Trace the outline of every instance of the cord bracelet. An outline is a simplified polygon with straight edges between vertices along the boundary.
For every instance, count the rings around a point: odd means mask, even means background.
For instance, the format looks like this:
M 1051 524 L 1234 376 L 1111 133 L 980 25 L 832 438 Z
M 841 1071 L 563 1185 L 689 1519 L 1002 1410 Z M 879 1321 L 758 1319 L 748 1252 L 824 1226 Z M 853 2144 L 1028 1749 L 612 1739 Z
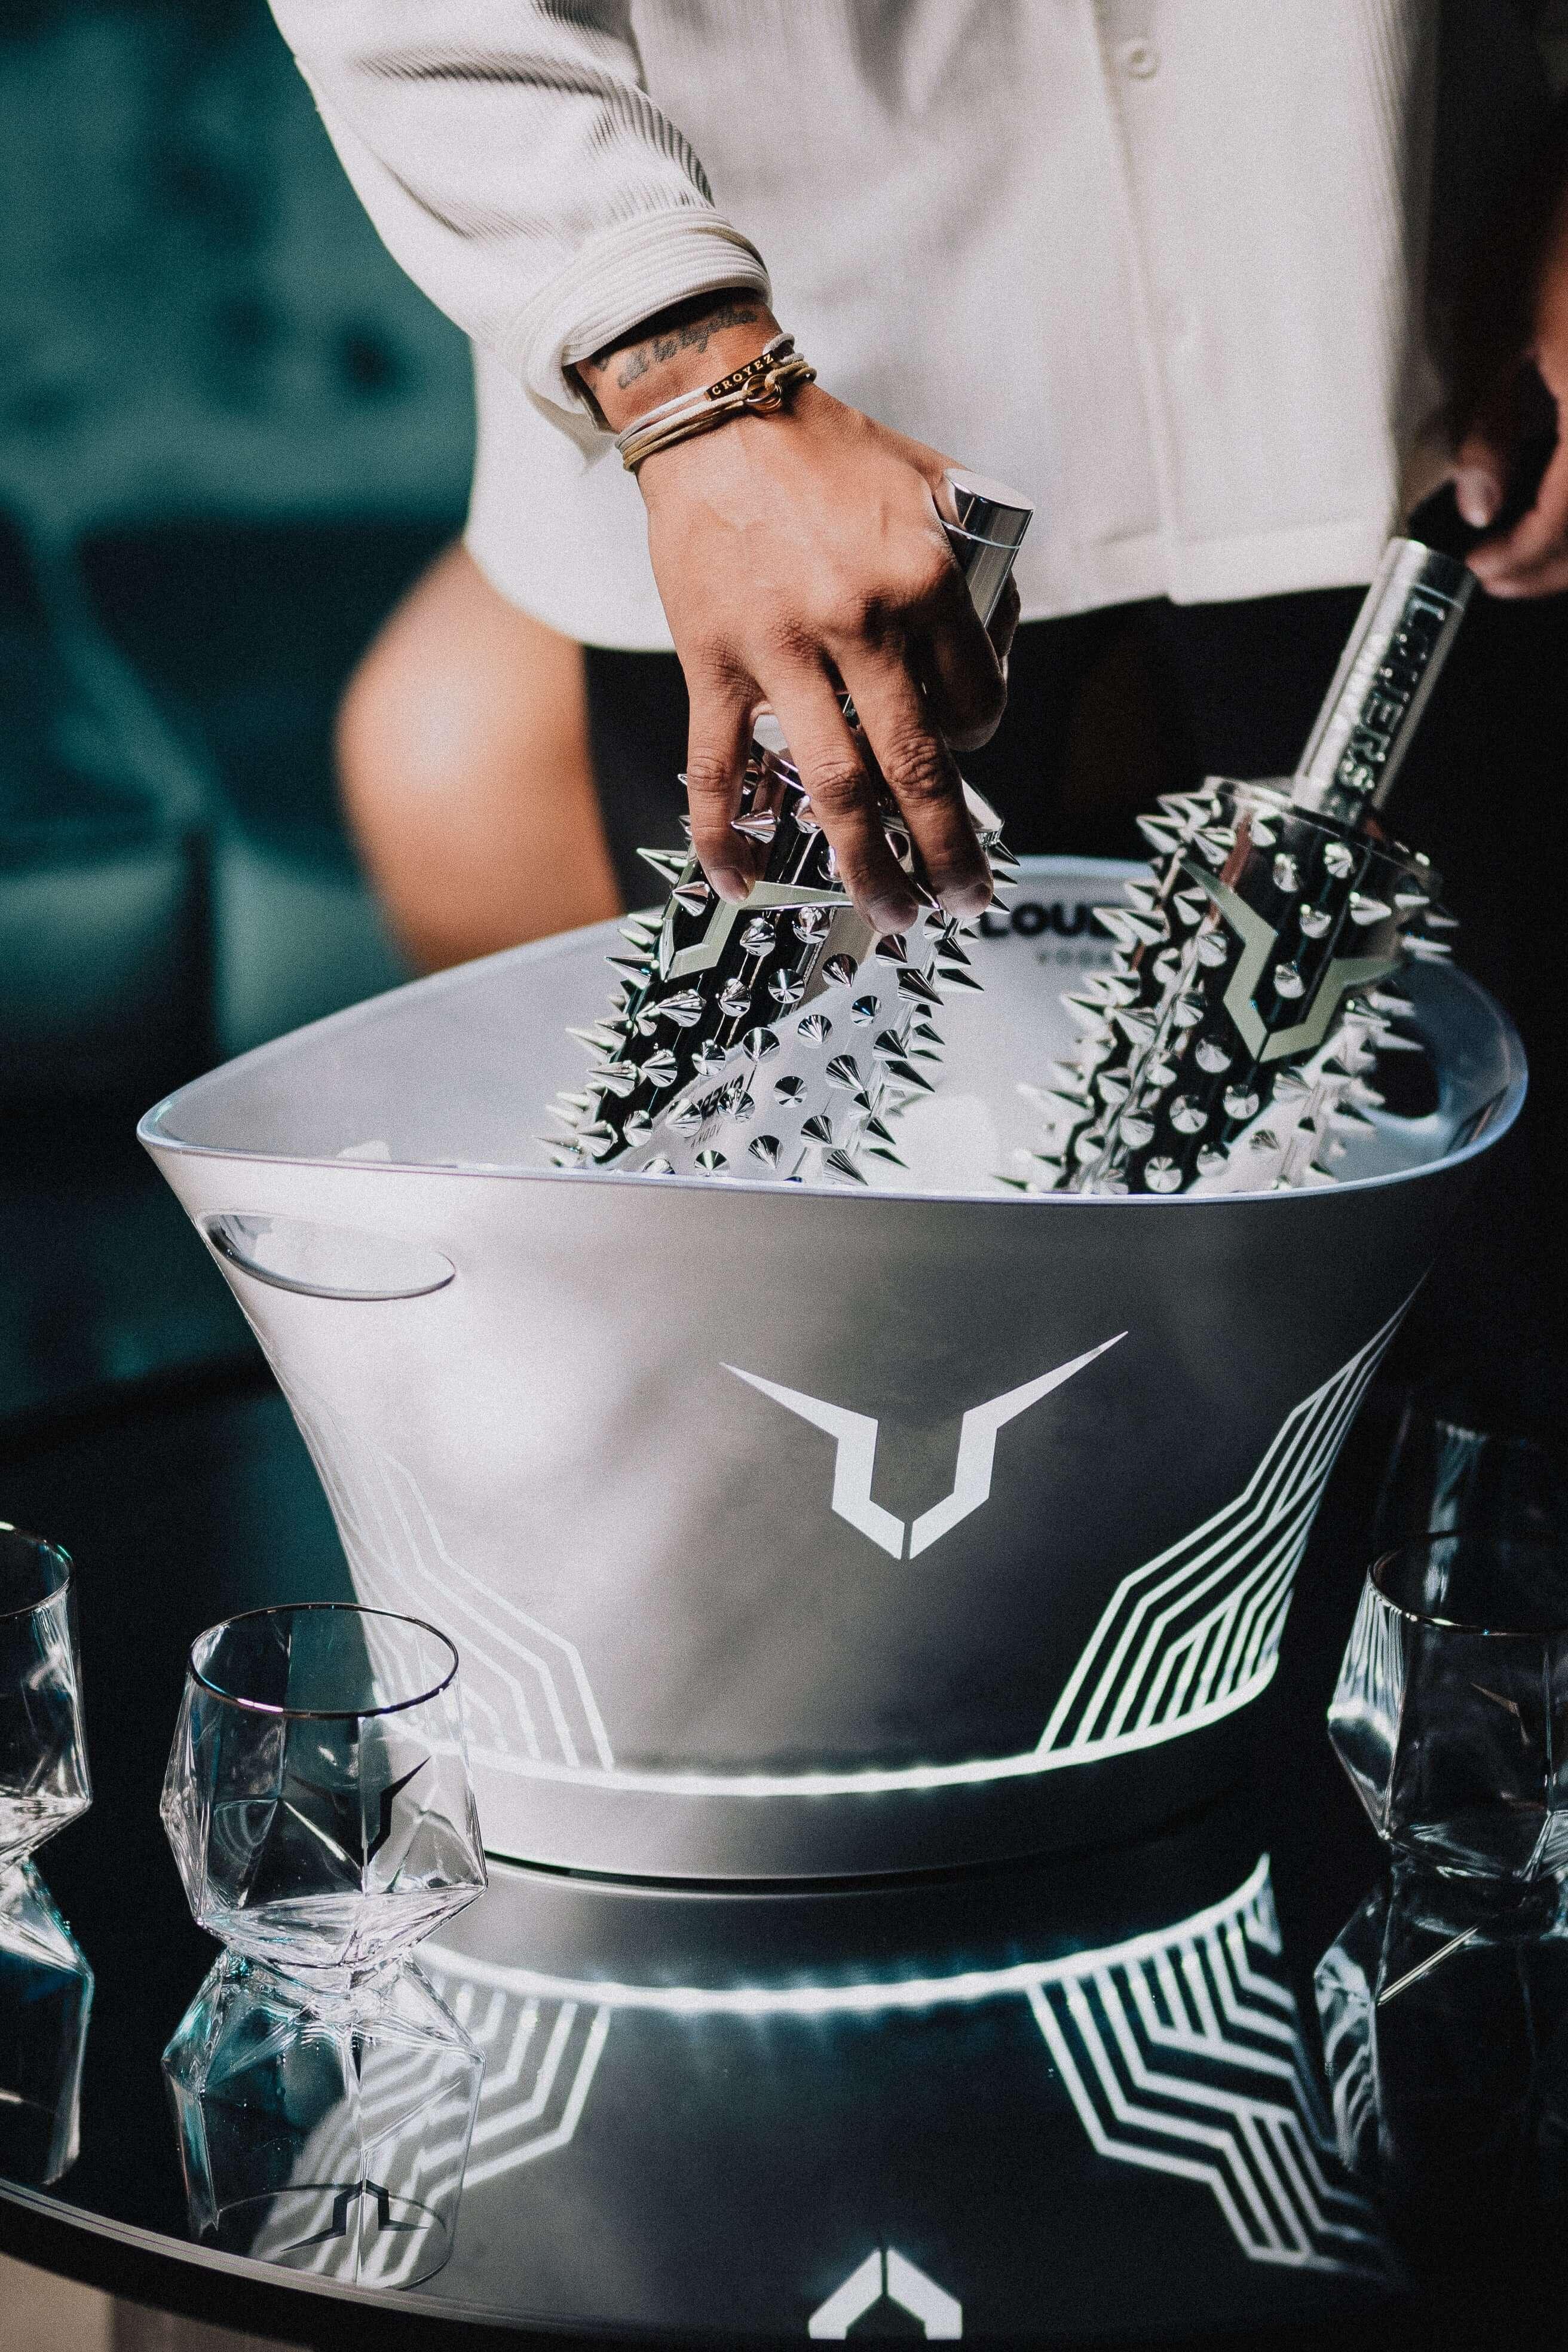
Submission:
M 626 470 L 635 473 L 648 456 L 711 430 L 739 415 L 779 414 L 799 385 L 816 380 L 816 370 L 795 351 L 794 337 L 785 333 L 773 339 L 756 357 L 706 387 L 677 395 L 645 414 L 616 437 L 616 447 Z

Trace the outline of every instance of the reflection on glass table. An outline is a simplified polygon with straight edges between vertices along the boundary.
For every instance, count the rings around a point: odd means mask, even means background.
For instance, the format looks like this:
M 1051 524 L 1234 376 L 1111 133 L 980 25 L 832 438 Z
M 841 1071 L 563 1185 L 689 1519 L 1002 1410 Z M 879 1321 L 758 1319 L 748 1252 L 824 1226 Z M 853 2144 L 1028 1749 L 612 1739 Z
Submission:
M 409 1957 L 413 1945 L 474 1900 L 488 1882 L 467 1761 L 455 1649 L 427 1623 L 347 1605 L 327 1604 L 257 1611 L 212 1628 L 194 1644 L 163 1790 L 163 1816 L 194 1916 L 227 1947 L 170 2041 L 163 2061 L 177 2118 L 192 2233 L 233 2251 L 363 2284 L 405 2286 L 432 2274 L 448 2257 L 484 2060 Z
M 1568 1545 L 1554 1539 L 1497 1538 L 1459 1533 L 1426 1537 L 1379 1559 L 1368 1574 L 1328 1716 L 1331 1740 L 1375 1830 L 1393 1848 L 1426 1865 L 1525 1884 L 1568 1868 Z
M 1390 1879 L 1365 1899 L 1317 1966 L 1316 1994 L 1341 2158 L 1374 2193 L 1401 2249 L 1426 2274 L 1528 2259 L 1560 2231 L 1568 2215 L 1568 1934 L 1560 1889 L 1544 1880 L 1523 1895 L 1491 1881 L 1458 1879 L 1396 1864 Z
M 1377 2218 L 1338 2159 L 1331 2115 L 1292 1993 L 1268 1864 L 1234 1819 L 1220 1818 L 1163 1847 L 937 1885 L 699 1897 L 497 1868 L 489 1899 L 421 1955 L 443 1997 L 488 2059 L 465 2189 L 464 2277 L 499 2305 L 509 2290 L 572 2325 L 839 2339 L 880 2333 L 1040 2339 L 1219 2325 L 1253 2326 L 1373 2307 L 1390 2286 Z
M 41 2186 L 59 2179 L 77 2158 L 80 2083 L 94 1985 L 92 1971 L 30 1861 L 0 1876 L 0 2176 Z
M 0 2174 L 41 2185 L 58 2179 L 76 2158 L 81 2070 L 93 1989 L 92 1972 L 29 1857 L 48 1839 L 87 1811 L 91 1800 L 83 1727 L 71 1559 L 58 1545 L 0 1525 Z
M 416 1963 L 395 1961 L 336 1999 L 307 1991 L 274 1969 L 229 1952 L 216 1963 L 163 2056 L 177 2121 L 192 2234 L 222 2248 L 325 2277 L 387 2287 L 405 2287 L 432 2275 L 448 2258 L 485 2060 L 447 2011 Z

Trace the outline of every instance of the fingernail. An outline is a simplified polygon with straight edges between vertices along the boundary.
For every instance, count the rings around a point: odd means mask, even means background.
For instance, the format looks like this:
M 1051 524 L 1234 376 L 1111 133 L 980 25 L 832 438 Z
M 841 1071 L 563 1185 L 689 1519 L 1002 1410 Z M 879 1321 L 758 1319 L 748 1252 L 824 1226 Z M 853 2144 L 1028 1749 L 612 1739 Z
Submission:
M 963 917 L 978 916 L 992 904 L 994 895 L 993 885 L 987 880 L 978 879 L 973 882 L 949 887 L 942 895 L 949 912 Z
M 885 936 L 901 934 L 911 927 L 917 919 L 919 910 L 912 899 L 901 898 L 879 898 L 868 903 L 865 910 L 868 918 L 877 930 Z
M 1462 519 L 1472 528 L 1483 529 L 1490 523 L 1498 510 L 1499 492 L 1495 481 L 1484 469 L 1474 467 L 1460 468 L 1454 478 L 1455 500 Z
M 750 895 L 751 884 L 749 877 L 737 867 L 714 866 L 707 869 L 709 880 L 719 896 L 731 904 L 743 904 Z

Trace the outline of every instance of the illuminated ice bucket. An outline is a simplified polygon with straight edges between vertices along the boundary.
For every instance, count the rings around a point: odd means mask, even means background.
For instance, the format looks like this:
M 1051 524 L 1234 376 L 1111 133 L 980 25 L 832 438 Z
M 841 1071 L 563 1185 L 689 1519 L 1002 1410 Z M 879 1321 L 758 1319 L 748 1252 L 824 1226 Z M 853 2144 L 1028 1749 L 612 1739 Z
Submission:
M 493 1852 L 594 1870 L 670 1876 L 795 1877 L 917 1867 L 1124 1834 L 1195 1802 L 1236 1769 L 1248 1705 L 1271 1679 L 1293 1580 L 1330 1467 L 1376 1365 L 1484 1151 L 1515 1117 L 1525 1084 L 1518 1037 L 1491 1000 L 1451 966 L 1422 964 L 1405 977 L 1429 1098 L 1372 1115 L 1325 1190 L 1214 1198 L 1015 1196 L 997 1184 L 1038 1129 L 1019 1079 L 1043 1080 L 1069 1039 L 1058 993 L 1108 954 L 1089 917 L 1132 868 L 1033 859 L 1012 907 L 973 947 L 984 993 L 949 1003 L 945 1081 L 900 1128 L 908 1174 L 880 1168 L 871 1192 L 554 1171 L 534 1136 L 542 1106 L 581 1066 L 566 1033 L 603 1004 L 607 925 L 415 984 L 247 1055 L 149 1113 L 141 1135 L 210 1245 L 268 1355 L 319 1466 L 362 1601 L 434 1620 L 459 1647 L 484 1834 Z

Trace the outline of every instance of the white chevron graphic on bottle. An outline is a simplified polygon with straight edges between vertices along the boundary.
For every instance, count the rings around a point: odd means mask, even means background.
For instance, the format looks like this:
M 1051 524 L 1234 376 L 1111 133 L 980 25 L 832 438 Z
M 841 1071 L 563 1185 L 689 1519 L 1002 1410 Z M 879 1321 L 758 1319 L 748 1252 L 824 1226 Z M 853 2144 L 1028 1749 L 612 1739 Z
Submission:
M 987 1502 L 991 1495 L 996 1438 L 1000 1429 L 1066 1382 L 1128 1335 L 1123 1331 L 1075 1359 L 998 1397 L 965 1411 L 962 1421 L 953 1486 L 947 1496 L 918 1517 L 910 1527 L 874 1501 L 871 1493 L 880 1424 L 876 1419 L 791 1389 L 732 1364 L 722 1367 L 790 1412 L 835 1437 L 836 1454 L 831 1508 L 895 1559 L 903 1557 L 907 1532 L 909 1557 L 914 1558 Z

